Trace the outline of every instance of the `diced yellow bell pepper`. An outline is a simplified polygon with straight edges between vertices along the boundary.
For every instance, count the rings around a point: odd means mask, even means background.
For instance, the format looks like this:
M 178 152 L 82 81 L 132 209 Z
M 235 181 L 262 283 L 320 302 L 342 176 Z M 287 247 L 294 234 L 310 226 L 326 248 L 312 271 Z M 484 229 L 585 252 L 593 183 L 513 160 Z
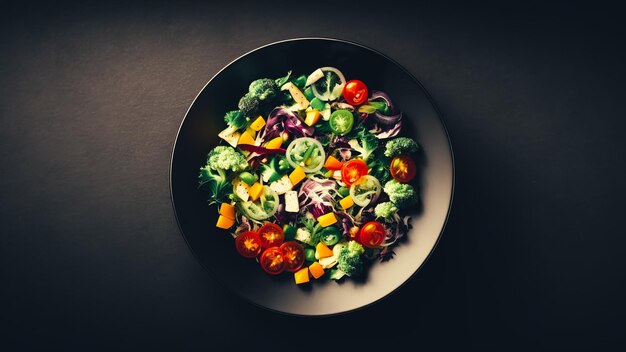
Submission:
M 295 272 L 294 275 L 295 283 L 298 284 L 309 282 L 309 271 L 308 267 L 305 267 Z
M 334 213 L 329 213 L 327 214 L 326 214 L 319 216 L 317 220 L 322 227 L 326 227 L 336 223 L 337 222 L 337 218 L 335 217 Z
M 274 138 L 268 142 L 267 143 L 265 147 L 268 149 L 276 149 L 280 148 L 283 142 L 283 139 L 280 137 L 276 137 Z
M 349 208 L 353 206 L 354 204 L 354 202 L 351 196 L 349 195 L 339 201 L 340 204 L 344 210 Z
M 255 132 L 252 128 L 248 127 L 245 132 L 249 134 L 253 139 L 256 138 L 256 130 Z
M 320 259 L 333 256 L 333 251 L 327 246 L 323 243 L 319 242 L 316 247 L 316 252 L 318 259 Z
M 319 262 L 313 262 L 309 267 L 309 271 L 314 278 L 317 279 L 324 275 L 324 270 Z
M 314 125 L 319 121 L 321 117 L 321 113 L 317 110 L 313 109 L 311 110 L 306 111 L 306 117 L 304 122 L 309 126 L 313 126 Z
M 220 215 L 218 218 L 217 224 L 215 225 L 219 228 L 226 229 L 228 229 L 233 226 L 235 222 L 234 219 L 230 219 L 224 216 L 225 215 Z
M 253 185 L 252 185 L 248 191 L 250 198 L 251 201 L 256 201 L 260 196 L 263 192 L 264 188 L 260 183 L 257 182 Z
M 262 116 L 258 116 L 250 125 L 249 128 L 255 131 L 258 131 L 265 126 L 266 123 Z
M 255 139 L 246 131 L 247 132 L 243 132 L 239 138 L 238 143 L 238 145 L 244 144 L 253 145 L 255 144 Z
M 289 178 L 291 182 L 294 186 L 296 185 L 303 180 L 306 176 L 305 172 L 302 168 L 298 166 L 295 169 L 289 176 Z
M 229 219 L 235 220 L 235 208 L 232 204 L 226 203 L 221 203 L 220 209 L 219 210 L 219 214 Z

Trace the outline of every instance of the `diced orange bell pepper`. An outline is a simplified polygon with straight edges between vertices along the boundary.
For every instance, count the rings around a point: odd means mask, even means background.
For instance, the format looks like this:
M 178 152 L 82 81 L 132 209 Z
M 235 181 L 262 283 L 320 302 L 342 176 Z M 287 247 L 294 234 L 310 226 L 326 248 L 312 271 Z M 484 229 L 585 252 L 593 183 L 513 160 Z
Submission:
M 233 226 L 235 222 L 234 219 L 230 219 L 224 216 L 225 215 L 220 215 L 218 218 L 217 224 L 215 225 L 219 228 L 226 229 L 228 229 Z
M 333 251 L 327 246 L 323 243 L 319 242 L 316 247 L 316 252 L 319 259 L 333 256 Z
M 222 203 L 219 210 L 219 214 L 222 215 L 227 218 L 230 219 L 234 220 L 235 218 L 235 208 L 232 204 L 226 203 Z
M 312 276 L 316 279 L 317 279 L 324 275 L 324 270 L 319 262 L 314 262 L 309 266 L 309 270 Z
M 262 193 L 264 189 L 262 185 L 260 183 L 256 182 L 254 185 L 249 188 L 248 192 L 252 201 L 256 201 L 260 196 Z
M 328 170 L 340 170 L 344 164 L 341 162 L 336 158 L 331 155 L 331 156 L 328 157 L 324 165 L 324 169 L 325 168 Z

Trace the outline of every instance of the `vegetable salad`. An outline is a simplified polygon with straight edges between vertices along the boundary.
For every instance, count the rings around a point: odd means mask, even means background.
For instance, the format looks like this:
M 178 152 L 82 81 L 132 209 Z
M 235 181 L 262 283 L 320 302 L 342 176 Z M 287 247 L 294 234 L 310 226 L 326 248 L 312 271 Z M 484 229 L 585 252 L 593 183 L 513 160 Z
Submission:
M 386 93 L 374 90 L 358 79 L 346 80 L 341 71 L 333 67 L 322 67 L 307 75 L 288 75 L 276 79 L 262 78 L 253 81 L 239 101 L 237 109 L 226 113 L 224 119 L 227 126 L 218 136 L 225 142 L 208 152 L 206 164 L 200 168 L 199 186 L 207 192 L 209 205 L 217 205 L 219 214 L 216 227 L 230 231 L 235 239 L 235 248 L 242 257 L 256 260 L 268 275 L 291 273 L 297 285 L 324 278 L 338 280 L 362 275 L 366 261 L 390 260 L 394 256 L 393 247 L 408 232 L 410 219 L 405 212 L 419 202 L 416 184 L 417 167 L 414 160 L 420 147 L 414 139 L 401 135 L 402 115 Z

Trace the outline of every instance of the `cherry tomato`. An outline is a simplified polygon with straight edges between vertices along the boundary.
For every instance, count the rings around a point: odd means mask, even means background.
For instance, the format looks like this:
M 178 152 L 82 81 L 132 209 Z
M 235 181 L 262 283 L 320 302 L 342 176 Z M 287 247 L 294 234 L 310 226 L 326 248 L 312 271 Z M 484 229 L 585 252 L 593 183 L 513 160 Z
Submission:
M 392 177 L 396 180 L 400 182 L 408 182 L 413 179 L 416 175 L 416 164 L 410 156 L 406 155 L 401 155 L 393 158 L 390 164 L 390 172 Z
M 349 80 L 345 85 L 342 93 L 344 98 L 348 104 L 355 105 L 360 105 L 367 101 L 368 97 L 368 91 L 367 87 L 363 81 L 357 80 Z
M 361 244 L 367 247 L 374 248 L 380 246 L 384 240 L 386 236 L 386 230 L 384 226 L 380 223 L 376 221 L 372 221 L 367 223 L 362 227 L 360 232 L 359 237 Z
M 368 172 L 368 168 L 366 163 L 362 160 L 358 159 L 354 159 L 347 162 L 343 164 L 341 171 L 342 181 L 348 186 L 352 185 L 352 183 L 356 182 L 360 177 L 366 175 Z
M 282 251 L 285 264 L 285 270 L 289 272 L 295 272 L 301 268 L 305 261 L 305 252 L 303 247 L 298 242 L 292 241 L 287 241 L 280 246 L 280 250 Z
M 281 273 L 285 269 L 286 263 L 283 254 L 282 250 L 278 247 L 270 247 L 263 252 L 259 258 L 259 262 L 263 270 L 267 273 L 271 275 L 276 275 Z
M 249 258 L 253 258 L 259 255 L 261 251 L 261 240 L 257 232 L 248 231 L 242 233 L 238 235 L 235 241 L 236 248 L 239 254 L 244 257 Z
M 270 247 L 279 246 L 284 240 L 284 233 L 283 229 L 279 226 L 275 224 L 271 223 L 267 223 L 260 227 L 258 231 L 263 249 L 266 249 Z

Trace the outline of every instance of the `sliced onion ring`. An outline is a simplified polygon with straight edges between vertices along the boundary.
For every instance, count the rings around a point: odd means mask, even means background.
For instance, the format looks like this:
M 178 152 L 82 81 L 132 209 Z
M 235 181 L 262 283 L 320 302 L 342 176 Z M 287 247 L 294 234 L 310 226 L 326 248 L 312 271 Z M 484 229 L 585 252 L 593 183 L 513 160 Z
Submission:
M 365 175 L 360 177 L 357 181 L 352 184 L 349 191 L 351 197 L 355 204 L 359 206 L 364 207 L 370 204 L 373 200 L 377 199 L 381 192 L 382 187 L 378 179 L 373 176 L 369 175 Z M 371 182 L 375 188 L 366 192 L 372 195 L 369 197 L 360 197 L 356 192 L 358 187 L 362 184 Z
M 292 141 L 287 148 L 286 153 L 286 159 L 289 164 L 294 168 L 301 167 L 305 173 L 313 173 L 319 171 L 323 166 L 326 157 L 324 149 L 321 143 L 317 140 L 313 138 L 307 137 L 300 137 Z M 320 153 L 320 158 L 321 162 L 317 165 L 311 168 L 303 165 L 299 165 L 293 160 L 291 156 L 293 148 L 299 143 L 304 143 L 308 142 L 316 147 L 316 148 Z
M 320 93 L 318 91 L 315 84 L 312 84 L 311 87 L 314 94 L 317 98 L 323 101 L 329 101 L 334 100 L 340 97 L 346 82 L 344 75 L 336 68 L 332 67 L 323 67 L 319 69 L 323 71 L 329 71 L 334 73 L 338 76 L 341 83 L 331 89 L 329 86 L 331 92 L 330 97 L 326 98 Z M 340 93 L 336 96 L 334 95 L 336 88 Z M 339 91 L 339 85 L 342 88 Z
M 386 104 L 388 106 L 390 111 L 390 115 L 396 115 L 397 113 L 396 107 L 391 99 L 385 92 L 375 90 L 373 91 L 372 91 L 368 101 L 372 101 L 378 99 L 382 99 Z

